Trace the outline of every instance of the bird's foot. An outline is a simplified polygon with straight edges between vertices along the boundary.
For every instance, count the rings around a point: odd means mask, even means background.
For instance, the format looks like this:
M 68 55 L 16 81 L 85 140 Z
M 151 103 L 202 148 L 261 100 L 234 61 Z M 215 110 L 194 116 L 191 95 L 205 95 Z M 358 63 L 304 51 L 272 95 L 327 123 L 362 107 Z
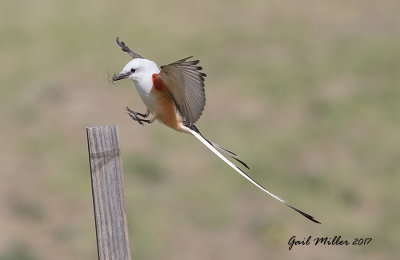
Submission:
M 147 118 L 148 114 L 145 114 L 137 112 L 132 110 L 128 107 L 126 107 L 127 112 L 128 110 L 128 115 L 135 121 L 136 121 L 141 125 L 143 125 L 143 123 L 151 123 L 151 121 L 143 118 Z

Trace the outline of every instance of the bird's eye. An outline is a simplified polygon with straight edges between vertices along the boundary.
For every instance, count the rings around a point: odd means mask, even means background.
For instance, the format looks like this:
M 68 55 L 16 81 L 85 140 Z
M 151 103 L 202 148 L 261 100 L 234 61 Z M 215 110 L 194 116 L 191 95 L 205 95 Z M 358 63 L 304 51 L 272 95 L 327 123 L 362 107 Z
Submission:
M 136 70 L 132 68 L 130 71 L 132 73 L 136 72 L 134 71 Z

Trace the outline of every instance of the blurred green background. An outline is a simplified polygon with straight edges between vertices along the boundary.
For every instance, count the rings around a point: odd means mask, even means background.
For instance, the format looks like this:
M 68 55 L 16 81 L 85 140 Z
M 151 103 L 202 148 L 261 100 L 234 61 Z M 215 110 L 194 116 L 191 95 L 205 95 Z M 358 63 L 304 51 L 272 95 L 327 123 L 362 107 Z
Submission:
M 131 248 L 133 259 L 394 259 L 400 255 L 400 116 L 400 2 L 395 0 L 375 1 L 283 1 L 275 0 L 243 1 L 55 1 L 1 1 L 0 6 L 0 140 L 0 260 L 93 259 L 97 258 L 85 127 L 112 124 L 119 124 Z M 130 120 L 123 108 L 128 105 L 140 111 L 146 110 L 130 81 L 109 83 L 109 75 L 120 71 L 130 58 L 114 44 L 117 35 L 137 52 L 161 65 L 192 55 L 200 59 L 208 76 L 206 82 L 207 106 L 198 126 L 205 136 L 238 153 L 251 167 L 249 173 L 273 192 L 314 216 L 324 224 L 314 224 L 256 189 L 217 158 L 192 137 L 175 132 L 157 123 L 142 127 Z M 294 234 L 297 238 L 341 235 L 343 239 L 372 237 L 373 241 L 367 246 L 303 246 L 288 250 L 287 242 Z

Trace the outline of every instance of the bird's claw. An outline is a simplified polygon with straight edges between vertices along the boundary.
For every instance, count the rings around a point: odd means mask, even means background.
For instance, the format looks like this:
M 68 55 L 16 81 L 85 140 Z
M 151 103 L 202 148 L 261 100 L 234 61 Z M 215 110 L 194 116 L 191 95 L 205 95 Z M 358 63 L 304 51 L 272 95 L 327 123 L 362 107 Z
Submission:
M 143 114 L 137 112 L 132 110 L 128 107 L 126 107 L 127 112 L 128 110 L 128 115 L 135 121 L 137 121 L 140 125 L 144 125 L 143 122 L 148 123 L 150 123 L 150 121 L 139 117 L 143 117 Z

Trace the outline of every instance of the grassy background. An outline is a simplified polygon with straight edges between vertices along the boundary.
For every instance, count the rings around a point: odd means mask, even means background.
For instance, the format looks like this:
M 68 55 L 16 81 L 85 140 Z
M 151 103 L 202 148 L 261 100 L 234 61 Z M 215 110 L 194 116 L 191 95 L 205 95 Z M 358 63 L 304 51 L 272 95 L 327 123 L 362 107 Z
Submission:
M 122 150 L 131 248 L 135 259 L 391 259 L 400 254 L 400 205 L 399 201 L 400 165 L 400 4 L 396 1 L 310 1 L 221 1 L 53 1 L 3 1 L 0 5 L 0 166 L 0 259 L 96 259 L 96 248 L 85 127 L 109 124 L 119 124 Z M 108 75 L 120 71 L 129 58 L 114 45 L 115 36 L 121 37 L 132 49 L 161 65 L 191 55 L 200 59 L 208 76 L 206 81 L 207 103 L 204 115 L 198 125 L 205 135 L 239 154 L 253 168 L 249 173 L 272 191 L 318 218 L 324 224 L 315 225 L 263 194 L 245 181 L 189 136 L 173 132 L 157 123 L 142 128 L 131 121 L 122 108 L 128 105 L 140 111 L 145 109 L 131 82 L 127 81 L 110 84 Z M 331 247 L 297 247 L 288 252 L 287 242 L 292 235 L 299 237 L 341 235 L 345 239 L 373 237 L 369 246 Z

